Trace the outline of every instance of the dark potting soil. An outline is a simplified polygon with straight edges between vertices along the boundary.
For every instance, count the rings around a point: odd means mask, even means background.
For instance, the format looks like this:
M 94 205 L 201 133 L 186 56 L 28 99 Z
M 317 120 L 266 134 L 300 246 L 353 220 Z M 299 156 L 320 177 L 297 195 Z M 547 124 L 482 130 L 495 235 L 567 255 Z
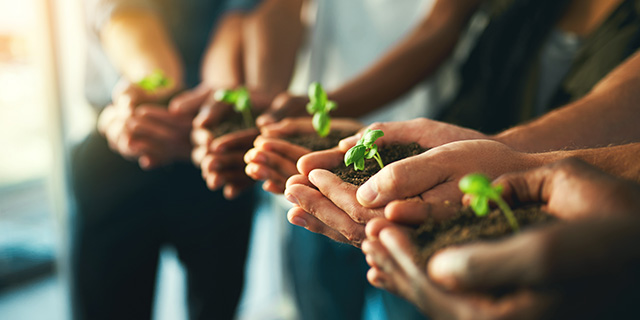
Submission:
M 481 217 L 476 216 L 469 207 L 460 211 L 457 215 L 450 219 L 443 222 L 427 221 L 418 228 L 414 234 L 414 241 L 419 249 L 416 258 L 416 262 L 420 265 L 425 265 L 430 257 L 436 252 L 446 247 L 468 243 L 481 240 L 493 240 L 513 234 L 513 231 L 503 213 L 498 209 L 492 210 L 487 216 Z M 556 218 L 541 210 L 541 206 L 529 206 L 513 210 L 521 230 L 529 227 L 538 226 L 558 221 Z
M 332 130 L 328 135 L 324 137 L 320 137 L 314 133 L 303 134 L 290 136 L 282 139 L 296 145 L 304 147 L 312 151 L 316 151 L 325 150 L 332 148 L 338 145 L 339 141 L 347 137 L 354 135 L 358 131 L 344 131 Z
M 249 129 L 245 124 L 242 114 L 237 112 L 231 112 L 225 120 L 225 121 L 221 122 L 216 126 L 210 129 L 215 137 L 219 137 L 230 133 L 242 130 Z M 252 117 L 254 121 L 259 114 L 252 111 Z M 251 126 L 255 128 L 255 125 Z
M 367 159 L 365 162 L 365 166 L 364 170 L 355 170 L 353 165 L 347 167 L 343 164 L 339 165 L 331 171 L 344 181 L 359 186 L 365 183 L 368 179 L 379 171 L 380 167 L 375 159 Z M 379 148 L 379 153 L 385 166 L 393 162 L 412 156 L 417 155 L 427 150 L 416 143 L 406 144 L 393 144 Z

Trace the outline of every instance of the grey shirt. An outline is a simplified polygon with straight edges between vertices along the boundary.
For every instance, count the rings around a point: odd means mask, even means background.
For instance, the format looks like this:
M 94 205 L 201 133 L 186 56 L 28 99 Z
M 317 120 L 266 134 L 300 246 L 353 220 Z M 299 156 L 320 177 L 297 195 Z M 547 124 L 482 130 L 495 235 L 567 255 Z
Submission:
M 185 82 L 188 87 L 196 86 L 200 79 L 199 70 L 202 56 L 207 45 L 212 31 L 216 23 L 225 12 L 238 10 L 245 11 L 252 9 L 261 0 L 85 0 L 85 9 L 89 34 L 85 93 L 90 103 L 99 108 L 106 106 L 111 100 L 111 91 L 119 76 L 101 48 L 99 37 L 100 30 L 113 14 L 129 8 L 141 8 L 157 12 L 165 23 L 185 65 Z

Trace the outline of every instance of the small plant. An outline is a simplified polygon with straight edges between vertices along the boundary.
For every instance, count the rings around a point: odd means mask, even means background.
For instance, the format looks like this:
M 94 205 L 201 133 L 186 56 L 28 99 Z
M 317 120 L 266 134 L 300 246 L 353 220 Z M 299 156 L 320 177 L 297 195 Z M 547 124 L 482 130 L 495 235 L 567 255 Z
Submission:
M 158 69 L 152 73 L 146 76 L 137 83 L 142 89 L 148 92 L 152 93 L 160 89 L 168 88 L 172 86 L 172 80 L 166 77 L 163 71 Z
M 218 101 L 224 102 L 230 104 L 234 105 L 234 110 L 242 114 L 245 125 L 248 128 L 253 127 L 253 119 L 251 113 L 251 103 L 249 93 L 245 87 L 241 87 L 235 90 L 219 90 L 215 92 L 214 98 Z
M 502 211 L 507 219 L 513 231 L 518 233 L 519 229 L 517 221 L 509 205 L 502 199 L 501 194 L 503 189 L 502 186 L 491 186 L 490 180 L 483 174 L 474 173 L 464 176 L 459 183 L 459 187 L 461 191 L 472 196 L 472 198 L 470 206 L 477 216 L 485 216 L 489 211 L 489 200 L 494 201 Z
M 336 109 L 337 105 L 334 101 L 328 100 L 327 94 L 318 82 L 314 82 L 309 86 L 308 94 L 310 101 L 306 106 L 307 112 L 311 115 L 313 115 L 312 124 L 317 133 L 320 137 L 324 137 L 328 135 L 330 131 L 330 121 L 329 112 Z
M 383 130 L 375 130 L 367 129 L 357 144 L 346 152 L 344 160 L 346 167 L 354 163 L 354 170 L 364 170 L 365 164 L 365 159 L 369 159 L 374 158 L 382 169 L 384 165 L 378 151 L 378 147 L 375 143 L 376 140 L 384 135 Z

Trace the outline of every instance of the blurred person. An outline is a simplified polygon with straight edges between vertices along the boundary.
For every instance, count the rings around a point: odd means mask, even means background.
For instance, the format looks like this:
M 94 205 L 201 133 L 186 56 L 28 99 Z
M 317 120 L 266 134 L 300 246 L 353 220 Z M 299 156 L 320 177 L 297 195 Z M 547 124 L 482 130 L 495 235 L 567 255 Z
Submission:
M 401 221 L 376 218 L 367 225 L 367 238 L 362 247 L 371 266 L 368 276 L 370 283 L 401 295 L 418 306 L 426 314 L 435 319 L 450 318 L 498 319 L 637 318 L 638 312 L 635 304 L 640 294 L 637 288 L 640 253 L 635 245 L 640 227 L 640 185 L 604 173 L 576 159 L 565 160 L 524 172 L 505 174 L 493 182 L 504 187 L 503 197 L 515 203 L 542 203 L 546 211 L 564 222 L 528 230 L 503 239 L 490 242 L 480 242 L 442 250 L 434 255 L 425 266 L 416 264 L 413 260 L 415 249 L 407 235 Z M 497 297 L 489 293 L 499 289 L 505 293 Z
M 303 157 L 297 164 L 302 175 L 289 179 L 286 192 L 293 201 L 302 204 L 289 212 L 288 219 L 341 241 L 359 246 L 364 237 L 364 224 L 373 217 L 381 216 L 384 210 L 395 210 L 399 213 L 420 209 L 424 216 L 451 213 L 459 204 L 460 192 L 456 186 L 459 178 L 472 171 L 482 171 L 494 178 L 502 173 L 529 168 L 542 164 L 538 161 L 528 161 L 533 157 L 523 154 L 552 150 L 585 148 L 636 141 L 635 122 L 636 122 L 633 89 L 637 81 L 633 70 L 637 70 L 640 61 L 637 55 L 627 60 L 596 85 L 590 85 L 603 70 L 613 65 L 613 60 L 622 59 L 638 47 L 638 36 L 640 32 L 640 19 L 634 1 L 592 1 L 579 3 L 594 10 L 587 10 L 590 14 L 584 15 L 581 7 L 574 3 L 568 3 L 569 7 L 557 24 L 567 30 L 579 30 L 589 36 L 585 41 L 590 42 L 594 36 L 598 39 L 599 51 L 587 46 L 592 54 L 587 54 L 574 62 L 574 68 L 588 73 L 589 77 L 581 77 L 580 86 L 570 88 L 590 91 L 579 100 L 553 111 L 530 123 L 526 123 L 492 136 L 471 129 L 426 119 L 403 122 L 375 124 L 369 128 L 382 129 L 388 134 L 380 139 L 380 144 L 395 142 L 402 143 L 417 142 L 425 148 L 434 148 L 425 153 L 387 166 L 358 189 L 338 181 L 336 177 L 323 170 L 312 170 L 318 168 L 330 169 L 341 163 L 345 151 L 356 143 L 356 136 L 342 143 L 341 149 L 321 152 Z M 491 48 L 483 45 L 483 39 L 497 37 L 503 30 L 502 20 L 499 15 L 496 21 L 501 28 L 496 29 L 489 25 L 478 41 L 478 45 L 471 54 L 466 66 L 468 68 L 481 61 L 476 55 L 487 58 Z M 548 3 L 537 9 L 538 2 L 514 1 L 515 11 L 506 10 L 506 17 L 528 16 L 524 9 L 549 10 Z M 463 84 L 455 105 L 467 101 L 466 95 L 473 96 L 473 92 L 469 93 Z M 495 114 L 496 126 L 503 126 L 505 119 L 499 114 L 487 113 L 487 119 Z M 518 23 L 508 30 L 512 37 L 518 34 Z M 490 139 L 498 141 L 456 142 L 456 140 Z M 488 75 L 499 74 L 503 69 L 485 70 Z M 420 203 L 401 200 L 420 196 Z M 601 62 L 595 58 L 602 55 L 608 56 L 606 62 Z M 562 75 L 554 74 L 555 81 L 562 81 Z M 547 62 L 553 60 L 540 55 L 541 59 Z M 441 206 L 442 202 L 449 202 L 449 207 Z M 562 83 L 559 90 L 563 91 L 567 88 Z M 473 107 L 468 107 L 470 112 L 478 111 Z M 612 29 L 626 31 L 610 33 Z M 610 36 L 602 39 L 603 32 Z M 524 30 L 532 30 L 525 24 Z M 397 202 L 390 206 L 385 206 L 393 201 Z M 567 95 L 563 96 L 568 100 L 573 100 Z
M 250 9 L 258 1 L 189 1 L 151 0 L 123 1 L 94 0 L 85 2 L 90 36 L 89 59 L 86 90 L 88 98 L 99 110 L 98 131 L 94 131 L 79 145 L 74 148 L 71 159 L 71 184 L 75 200 L 75 211 L 72 216 L 72 298 L 74 319 L 150 319 L 159 253 L 164 244 L 174 246 L 187 274 L 189 317 L 193 319 L 232 318 L 241 292 L 245 257 L 253 207 L 253 194 L 248 192 L 233 202 L 225 200 L 221 192 L 208 191 L 199 171 L 189 163 L 191 123 L 200 105 L 188 96 L 179 95 L 181 90 L 195 86 L 200 80 L 200 64 L 207 73 L 207 77 L 233 83 L 239 70 L 232 60 L 240 56 L 243 12 Z M 154 91 L 145 91 L 136 83 L 160 69 L 168 80 L 167 86 Z M 212 66 L 231 66 L 211 70 Z

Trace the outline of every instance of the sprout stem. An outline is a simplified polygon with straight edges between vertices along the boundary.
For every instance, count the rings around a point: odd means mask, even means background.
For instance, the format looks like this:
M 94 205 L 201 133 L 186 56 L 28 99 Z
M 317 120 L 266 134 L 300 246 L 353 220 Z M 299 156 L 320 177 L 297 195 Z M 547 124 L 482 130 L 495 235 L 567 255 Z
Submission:
M 493 199 L 504 214 L 508 221 L 512 229 L 515 233 L 519 232 L 519 226 L 514 214 L 508 205 L 502 198 L 498 196 L 497 198 Z
M 251 111 L 248 109 L 244 109 L 242 112 L 242 114 L 246 128 L 250 128 L 254 126 L 252 124 L 253 122 Z
M 373 158 L 376 160 L 382 170 L 384 167 L 384 165 L 380 156 L 379 153 L 376 153 Z

